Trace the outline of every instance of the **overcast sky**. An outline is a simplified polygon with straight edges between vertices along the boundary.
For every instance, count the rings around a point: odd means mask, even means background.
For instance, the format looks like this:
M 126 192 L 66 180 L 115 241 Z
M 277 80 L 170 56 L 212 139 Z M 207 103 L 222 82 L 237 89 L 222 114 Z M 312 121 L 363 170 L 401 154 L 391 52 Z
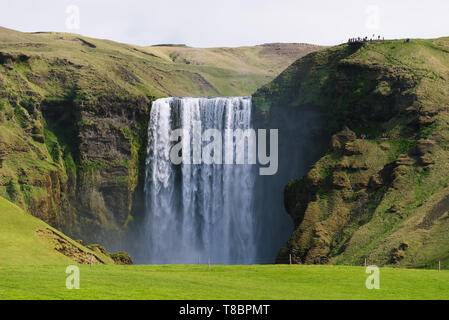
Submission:
M 189 0 L 125 0 L 51 0 L 1 0 L 0 26 L 28 32 L 41 31 L 54 31 L 79 33 L 88 36 L 141 45 L 148 45 L 164 43 L 181 43 L 197 47 L 234 46 L 252 45 L 273 42 L 301 42 L 328 45 L 337 44 L 353 36 L 379 34 L 388 38 L 425 38 L 449 36 L 449 0 L 345 0 L 341 1 L 329 0 Z

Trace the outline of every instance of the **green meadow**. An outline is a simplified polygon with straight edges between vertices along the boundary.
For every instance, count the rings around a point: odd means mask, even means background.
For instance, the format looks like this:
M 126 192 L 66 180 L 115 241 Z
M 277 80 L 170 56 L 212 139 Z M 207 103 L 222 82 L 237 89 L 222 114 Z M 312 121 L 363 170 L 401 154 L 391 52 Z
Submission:
M 380 289 L 366 289 L 365 282 L 368 276 L 363 267 L 286 265 L 222 266 L 211 266 L 210 271 L 207 265 L 134 266 L 96 265 L 92 267 L 84 265 L 80 266 L 80 289 L 66 289 L 66 265 L 53 265 L 51 266 L 0 266 L 0 299 L 224 299 L 228 300 L 237 299 L 344 299 L 449 299 L 449 271 L 380 268 Z
M 380 289 L 367 290 L 365 283 L 368 276 L 363 267 L 316 265 L 274 265 L 228 266 L 187 265 L 176 265 L 160 266 L 142 265 L 124 266 L 111 264 L 101 265 L 77 265 L 80 269 L 80 289 L 66 289 L 66 267 L 76 263 L 53 248 L 44 240 L 37 236 L 36 230 L 52 228 L 8 201 L 0 197 L 0 299 L 171 299 L 221 299 L 225 300 L 256 299 L 276 300 L 281 299 L 449 299 L 449 271 L 416 269 L 380 268 Z M 59 232 L 58 234 L 74 246 L 83 250 L 89 250 Z M 104 261 L 108 262 L 106 257 L 100 256 Z

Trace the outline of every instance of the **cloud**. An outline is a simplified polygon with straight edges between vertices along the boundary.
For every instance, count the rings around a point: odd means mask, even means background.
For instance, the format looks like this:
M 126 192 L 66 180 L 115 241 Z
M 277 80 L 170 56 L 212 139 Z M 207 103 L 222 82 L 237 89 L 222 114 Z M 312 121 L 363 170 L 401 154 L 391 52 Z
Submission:
M 164 1 L 73 0 L 51 1 L 47 0 L 35 1 L 16 0 L 1 9 L 0 14 L 1 25 L 22 31 L 50 31 L 73 32 L 66 28 L 67 6 L 76 4 L 80 9 L 80 29 L 76 31 L 87 36 L 110 39 L 122 42 L 144 45 L 163 43 L 183 43 L 193 46 L 203 47 L 251 45 L 270 42 L 304 42 L 330 45 L 339 43 L 352 36 L 371 35 L 373 30 L 367 22 L 367 8 L 379 8 L 376 32 L 388 38 L 415 37 L 431 37 L 446 36 L 449 29 L 449 21 L 446 17 L 449 7 L 449 2 L 445 0 L 412 1 L 408 0 L 347 0 L 343 1 L 323 0 L 308 1 L 288 0 L 229 0 L 225 1 L 199 0 L 184 1 L 180 0 Z

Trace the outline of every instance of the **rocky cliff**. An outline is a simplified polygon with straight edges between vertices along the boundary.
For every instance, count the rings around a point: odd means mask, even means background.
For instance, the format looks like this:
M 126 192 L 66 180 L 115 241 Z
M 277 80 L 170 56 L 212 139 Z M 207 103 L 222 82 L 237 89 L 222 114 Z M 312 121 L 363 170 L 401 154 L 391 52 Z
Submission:
M 297 61 L 270 84 L 261 88 L 253 97 L 260 122 L 277 124 L 281 132 L 283 127 L 295 128 L 295 121 L 305 115 L 320 115 L 319 120 L 312 120 L 300 130 L 305 133 L 293 135 L 287 149 L 300 154 L 300 158 L 315 151 L 305 162 L 309 166 L 286 185 L 284 193 L 285 208 L 294 222 L 295 230 L 278 255 L 278 261 L 285 261 L 291 253 L 294 263 L 312 263 L 363 264 L 365 257 L 369 263 L 381 265 L 392 264 L 420 266 L 440 260 L 448 264 L 449 244 L 447 233 L 449 227 L 447 199 L 449 195 L 448 162 L 449 157 L 448 148 L 449 38 L 431 40 L 381 41 L 373 43 L 342 45 L 311 54 Z M 317 145 L 325 146 L 322 150 L 315 150 Z M 291 114 L 282 118 L 279 114 Z M 296 165 L 294 158 L 290 165 Z
M 134 201 L 141 194 L 137 191 L 145 154 L 146 129 L 151 96 L 128 91 L 104 75 L 91 64 L 77 65 L 66 60 L 32 55 L 21 55 L 3 52 L 0 76 L 1 88 L 1 110 L 0 114 L 2 126 L 0 147 L 1 157 L 1 195 L 25 208 L 29 212 L 74 237 L 92 241 L 105 240 L 106 235 L 119 232 L 131 221 Z

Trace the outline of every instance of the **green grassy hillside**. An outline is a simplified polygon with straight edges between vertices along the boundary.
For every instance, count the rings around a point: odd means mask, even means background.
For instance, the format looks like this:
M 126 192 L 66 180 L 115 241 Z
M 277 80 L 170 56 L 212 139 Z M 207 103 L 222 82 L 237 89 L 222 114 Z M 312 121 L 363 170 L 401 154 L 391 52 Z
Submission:
M 449 64 L 449 38 L 426 40 L 400 40 L 338 46 L 315 53 L 297 61 L 270 84 L 260 89 L 254 96 L 254 102 L 267 122 L 282 127 L 278 114 L 300 114 L 304 112 L 320 112 L 326 120 L 321 123 L 311 123 L 309 129 L 317 135 L 328 131 L 328 138 L 321 142 L 329 146 L 303 177 L 289 183 L 285 190 L 285 206 L 295 222 L 296 230 L 280 253 L 280 258 L 291 254 L 297 263 L 363 264 L 365 257 L 371 263 L 380 265 L 421 266 L 434 264 L 441 259 L 443 267 L 449 267 L 448 206 L 449 188 Z M 360 134 L 367 134 L 368 139 L 360 139 Z
M 95 96 L 96 90 L 105 89 L 106 81 L 130 92 L 159 97 L 166 96 L 226 96 L 249 95 L 261 86 L 270 81 L 295 60 L 309 53 L 320 49 L 320 46 L 301 44 L 270 44 L 251 47 L 229 48 L 192 48 L 185 46 L 159 46 L 143 47 L 119 43 L 107 40 L 94 39 L 75 34 L 59 33 L 22 33 L 0 27 L 0 47 L 3 57 L 8 54 L 21 55 L 28 60 L 37 60 L 34 65 L 35 77 L 45 80 L 51 71 L 48 65 L 53 60 L 57 59 L 60 68 L 75 67 L 84 79 L 79 83 L 85 94 L 91 93 Z M 52 93 L 57 95 L 59 90 L 65 90 L 52 78 L 52 82 L 42 87 L 37 83 L 41 93 Z
M 449 299 L 449 271 L 423 270 L 413 270 L 384 268 L 380 268 L 380 290 L 366 290 L 365 283 L 368 276 L 365 272 L 365 268 L 357 267 L 323 266 L 274 265 L 269 266 L 211 266 L 210 272 L 207 266 L 104 266 L 80 266 L 80 290 L 69 290 L 65 288 L 66 279 L 65 266 L 28 267 L 0 266 L 0 299 L 187 299 L 259 300 L 282 299 L 445 299 Z
M 77 263 L 90 263 L 91 258 L 94 264 L 102 263 L 113 264 L 113 261 L 100 253 L 93 252 L 67 237 L 40 220 L 26 213 L 17 206 L 6 200 L 0 197 L 0 224 L 1 228 L 0 237 L 0 266 L 9 265 L 18 265 L 22 266 L 31 265 L 65 265 Z M 93 259 L 90 255 L 94 255 Z
M 213 96 L 231 96 L 248 95 L 252 93 L 258 88 L 270 81 L 292 63 L 299 58 L 311 52 L 322 49 L 318 46 L 303 44 L 278 44 L 274 43 L 250 47 L 224 48 L 193 48 L 185 46 L 157 46 L 147 47 L 142 50 L 159 58 L 169 67 L 199 75 L 200 76 L 192 76 L 194 82 L 199 85 L 201 90 L 210 90 L 210 92 L 198 92 L 190 90 L 182 91 L 181 85 L 172 81 L 167 87 L 171 95 L 198 96 L 206 95 Z

